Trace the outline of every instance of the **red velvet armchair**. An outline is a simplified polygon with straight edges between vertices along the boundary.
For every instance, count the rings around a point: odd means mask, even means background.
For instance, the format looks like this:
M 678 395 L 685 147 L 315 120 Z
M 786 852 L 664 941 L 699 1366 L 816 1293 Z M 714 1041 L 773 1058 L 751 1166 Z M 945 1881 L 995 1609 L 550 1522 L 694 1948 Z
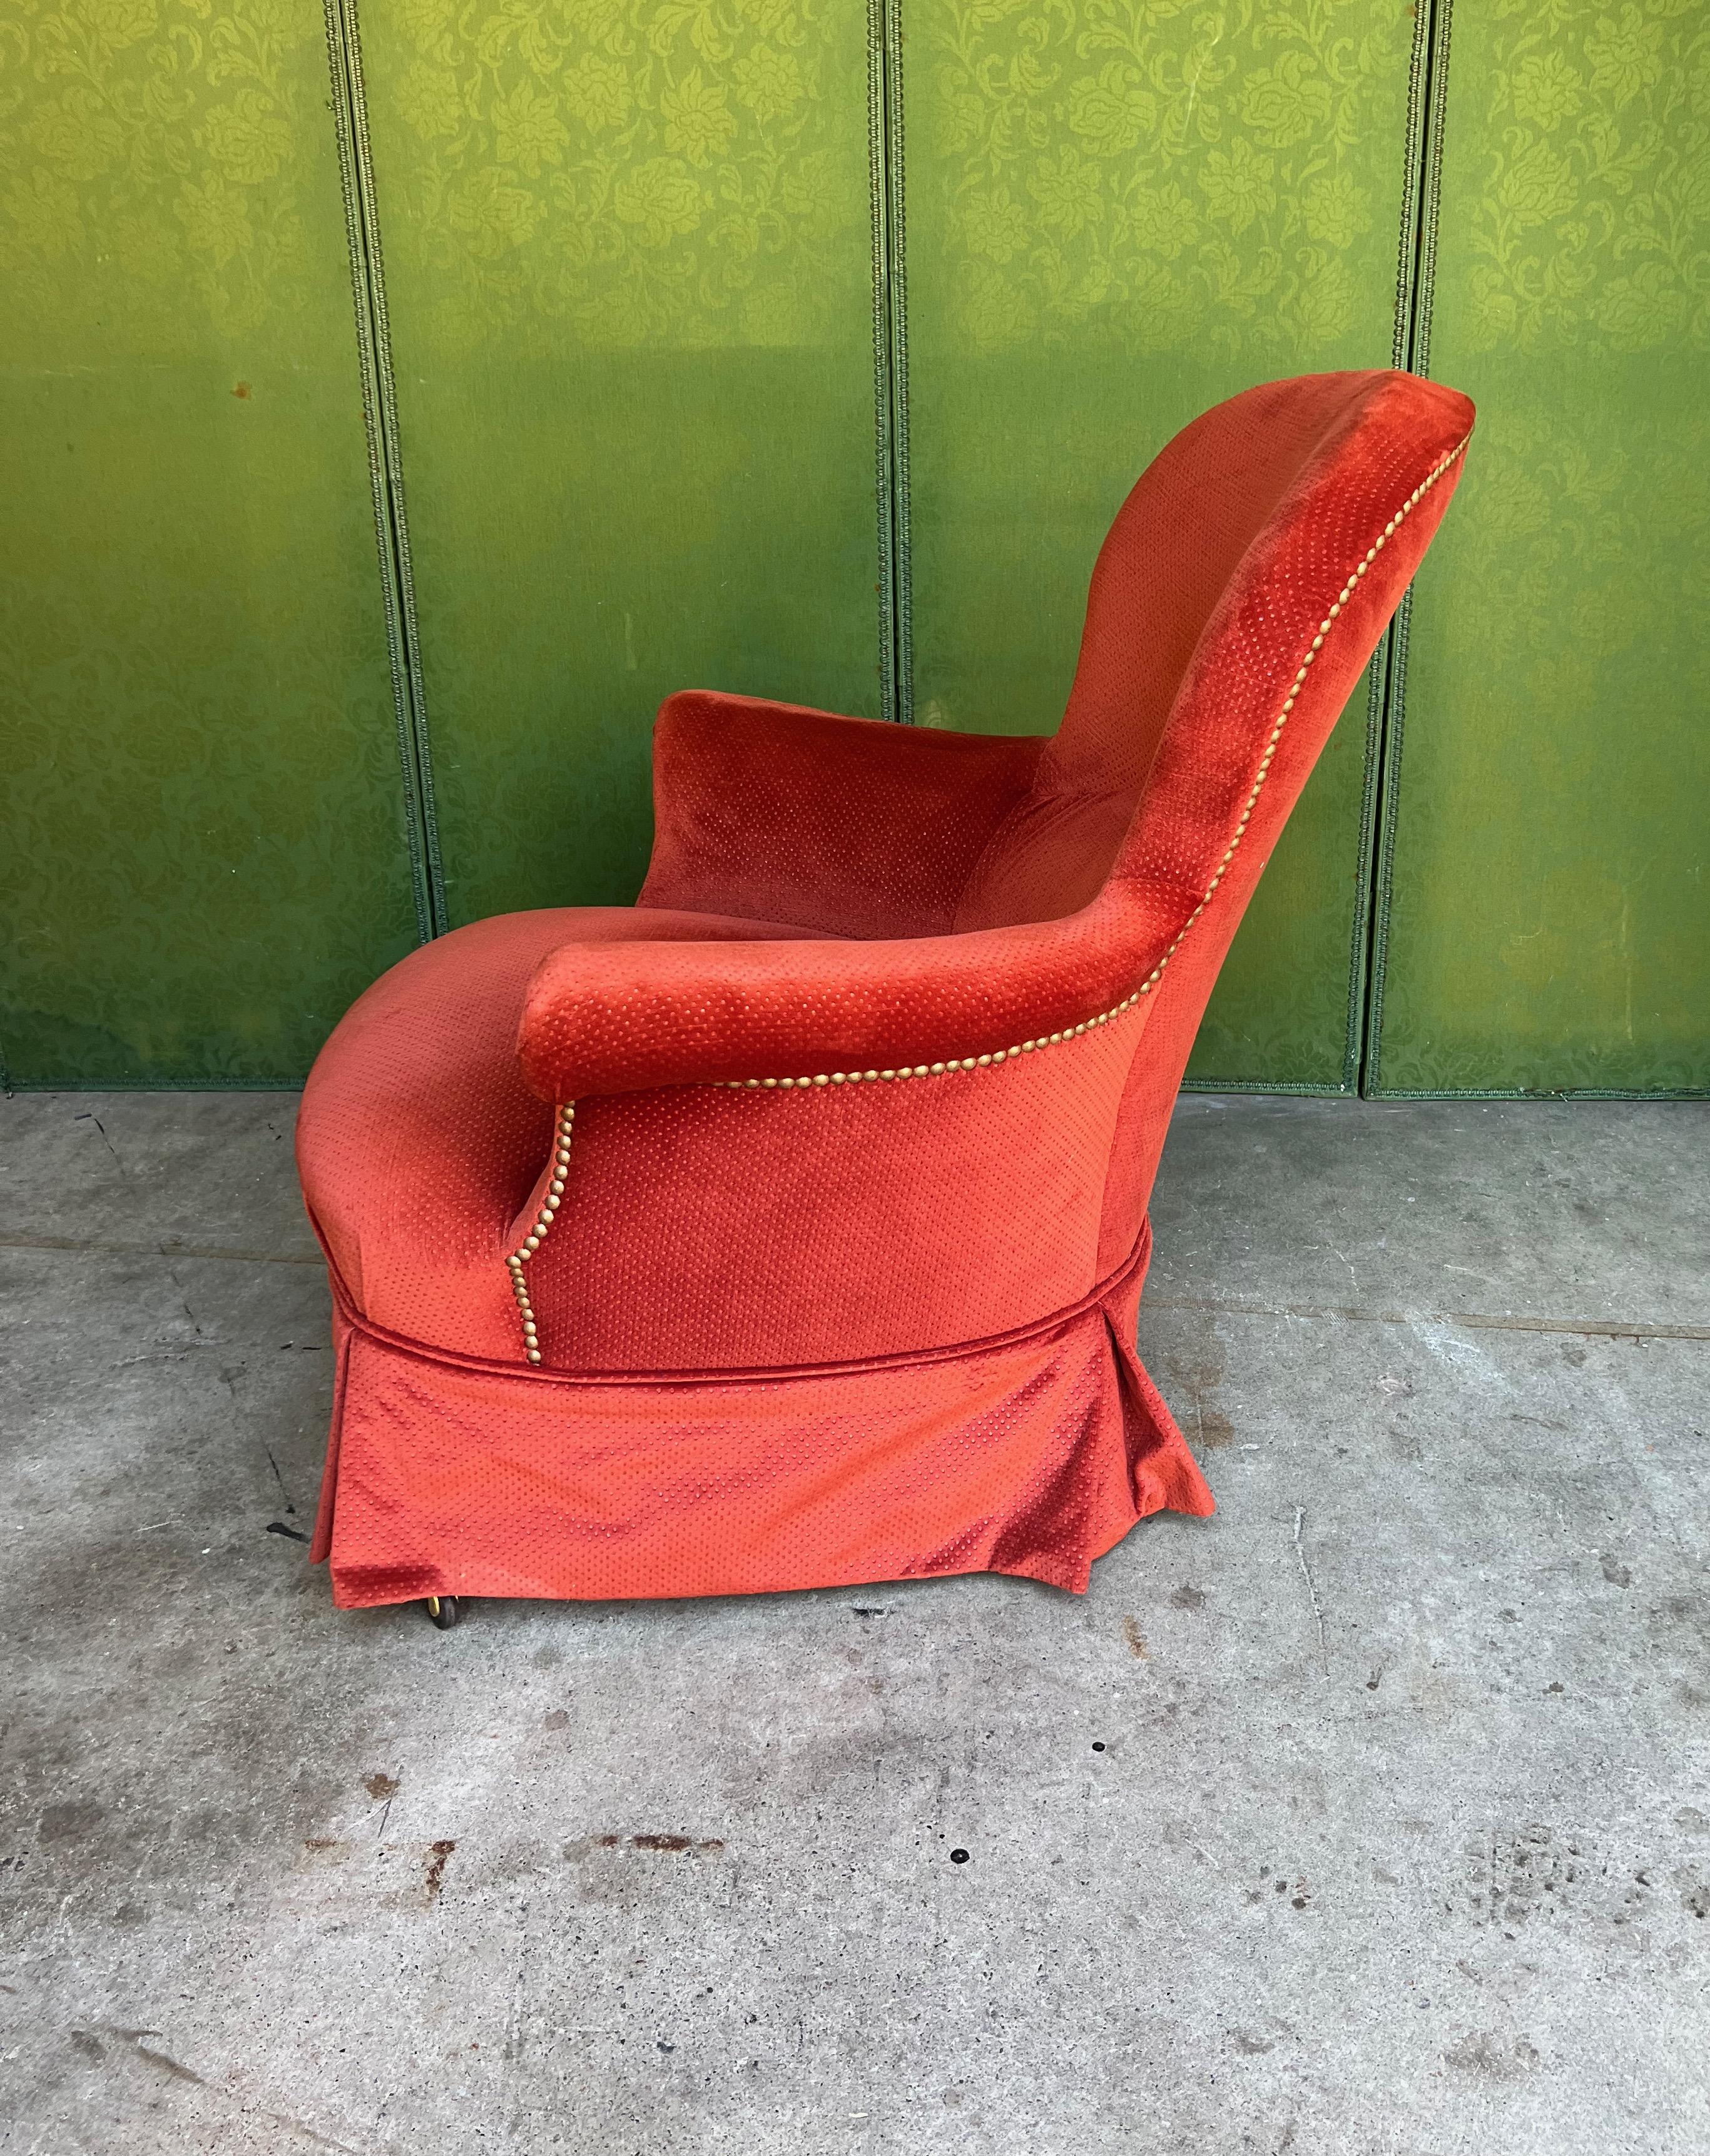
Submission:
M 1155 1508 L 1209 1512 L 1211 1495 L 1134 1348 L 1154 1172 L 1187 1054 L 1221 959 L 1281 827 L 1447 506 L 1473 414 L 1466 398 L 1410 376 L 1367 372 L 1260 387 L 1202 416 L 1168 446 L 1134 489 L 1098 558 L 1073 694 L 1055 737 L 1013 739 L 910 730 L 704 691 L 670 698 L 655 732 L 656 845 L 634 908 L 548 910 L 482 921 L 415 952 L 359 999 L 318 1059 L 301 1105 L 299 1164 L 335 1294 L 338 1389 L 315 1546 L 343 1606 L 422 1598 L 444 1622 L 461 1595 L 596 1598 L 770 1591 L 991 1569 L 1083 1590 L 1091 1562 Z

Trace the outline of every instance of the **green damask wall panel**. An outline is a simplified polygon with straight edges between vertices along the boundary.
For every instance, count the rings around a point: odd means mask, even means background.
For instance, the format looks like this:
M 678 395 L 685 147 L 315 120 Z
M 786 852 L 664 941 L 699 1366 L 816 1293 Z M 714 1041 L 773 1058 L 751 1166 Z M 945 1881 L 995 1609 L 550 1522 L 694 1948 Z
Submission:
M 1710 643 L 1704 634 L 1710 517 L 1705 391 L 1710 378 L 1710 18 L 1697 0 L 1507 2 L 1455 11 L 1431 371 L 1476 398 L 1481 421 L 1462 488 L 1416 588 L 1393 835 L 1375 1088 L 1385 1091 L 1687 1091 L 1710 1086 L 1710 941 L 1705 803 L 1710 799 Z
M 371 0 L 362 30 L 437 807 L 450 920 L 550 903 L 628 902 L 640 881 L 649 843 L 648 735 L 658 701 L 679 686 L 714 685 L 875 715 L 879 708 L 873 315 L 864 10 L 827 0 Z
M 906 0 L 907 250 L 915 716 L 922 722 L 980 730 L 1047 732 L 1057 723 L 1073 674 L 1088 578 L 1099 542 L 1134 479 L 1175 431 L 1207 405 L 1257 382 L 1291 373 L 1390 363 L 1414 18 L 1403 0 L 1180 5 L 1179 0 L 1060 0 L 1037 8 L 993 0 Z M 1190 1069 L 1193 1080 L 1340 1089 L 1354 1083 L 1361 988 L 1354 960 L 1362 901 L 1366 700 L 1359 693 L 1313 778 L 1230 956 Z
M 11 16 L 0 82 L 0 331 L 8 478 L 0 534 L 0 855 L 6 928 L 0 1034 L 15 1083 L 277 1082 L 298 1077 L 351 996 L 414 941 L 414 916 L 375 544 L 324 39 L 318 10 L 297 0 L 52 0 Z

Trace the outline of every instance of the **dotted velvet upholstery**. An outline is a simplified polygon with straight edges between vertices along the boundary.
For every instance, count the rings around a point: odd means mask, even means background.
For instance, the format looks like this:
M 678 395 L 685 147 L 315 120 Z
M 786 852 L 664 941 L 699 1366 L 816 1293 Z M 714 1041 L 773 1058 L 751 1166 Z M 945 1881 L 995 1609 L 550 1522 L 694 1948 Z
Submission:
M 1022 740 L 918 732 L 704 691 L 670 698 L 656 728 L 654 857 L 635 908 L 553 910 L 479 922 L 413 953 L 359 999 L 315 1064 L 299 1121 L 303 1187 L 334 1281 L 340 1379 L 316 1544 L 346 1605 L 443 1593 L 603 1597 L 751 1591 L 992 1568 L 1083 1589 L 1090 1562 L 1152 1509 L 1211 1510 L 1211 1493 L 1133 1348 L 1149 1241 L 1145 1206 L 1180 1076 L 1223 954 L 1284 820 L 1447 505 L 1473 413 L 1457 393 L 1400 374 L 1369 372 L 1267 384 L 1203 415 L 1164 450 L 1126 502 L 1098 559 L 1074 690 L 1056 736 Z

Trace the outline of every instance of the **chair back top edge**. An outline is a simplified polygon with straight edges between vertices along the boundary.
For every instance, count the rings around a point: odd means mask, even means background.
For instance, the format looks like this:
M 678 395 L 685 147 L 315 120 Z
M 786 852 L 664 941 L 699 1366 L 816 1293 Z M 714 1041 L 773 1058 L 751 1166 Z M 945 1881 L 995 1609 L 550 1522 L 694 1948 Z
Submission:
M 1274 674 L 1311 618 L 1316 625 L 1384 523 L 1471 431 L 1473 406 L 1457 390 L 1390 369 L 1303 376 L 1256 386 L 1200 415 L 1170 441 L 1141 475 L 1115 517 L 1094 566 L 1076 675 L 1062 726 L 1042 753 L 1032 792 L 999 831 L 970 880 L 956 919 L 962 930 L 1058 917 L 1090 904 L 1134 854 L 1147 818 L 1148 782 L 1162 762 L 1246 747 L 1245 734 L 1268 723 Z M 1369 567 L 1370 601 L 1387 601 L 1370 641 L 1375 642 L 1410 574 L 1403 550 Z M 1334 658 L 1343 660 L 1360 630 L 1350 621 Z

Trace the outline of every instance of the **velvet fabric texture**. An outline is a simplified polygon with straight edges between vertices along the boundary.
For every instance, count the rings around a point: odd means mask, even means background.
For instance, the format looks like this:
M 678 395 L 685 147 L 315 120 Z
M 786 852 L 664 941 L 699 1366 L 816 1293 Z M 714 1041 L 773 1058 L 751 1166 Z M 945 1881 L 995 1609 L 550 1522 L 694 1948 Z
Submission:
M 1212 1497 L 1134 1348 L 1150 1187 L 1182 1069 L 1221 959 L 1277 835 L 1447 505 L 1473 412 L 1457 393 L 1395 372 L 1308 377 L 1248 391 L 1185 429 L 1134 487 L 1098 557 L 1073 694 L 1055 737 L 1015 740 L 914 731 L 703 691 L 669 699 L 655 732 L 655 853 L 635 908 L 549 911 L 484 921 L 415 952 L 358 1000 L 315 1065 L 300 1117 L 299 1163 L 337 1304 L 338 1394 L 315 1547 L 346 1606 L 438 1594 L 581 1597 L 721 1594 L 994 1569 L 1083 1589 L 1091 1561 L 1159 1507 L 1207 1513 Z

